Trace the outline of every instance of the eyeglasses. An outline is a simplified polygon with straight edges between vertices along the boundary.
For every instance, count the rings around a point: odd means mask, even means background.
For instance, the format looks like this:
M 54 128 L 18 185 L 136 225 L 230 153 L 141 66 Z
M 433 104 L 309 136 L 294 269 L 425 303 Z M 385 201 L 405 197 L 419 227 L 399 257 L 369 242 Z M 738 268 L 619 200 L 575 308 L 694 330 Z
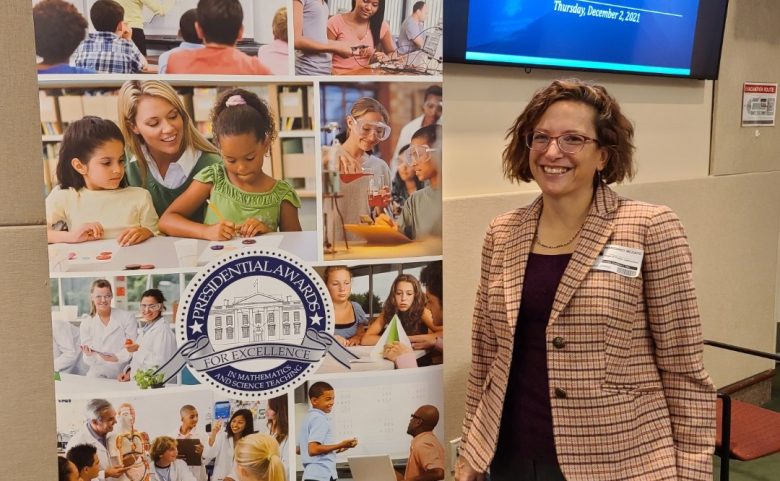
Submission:
M 411 418 L 414 419 L 421 421 L 423 421 L 423 418 L 413 413 L 412 415 L 411 413 Z
M 425 161 L 430 159 L 430 152 L 438 151 L 438 148 L 432 148 L 426 145 L 410 145 L 408 149 L 404 152 L 404 159 L 407 164 L 412 164 L 416 162 L 420 162 Z
M 351 117 L 354 121 L 354 125 L 358 134 L 362 137 L 367 137 L 373 133 L 378 141 L 382 141 L 386 140 L 390 137 L 391 127 L 383 122 L 375 121 L 369 121 L 361 119 L 355 119 Z
M 97 295 L 93 296 L 94 298 L 95 299 L 99 301 L 111 300 L 113 297 L 112 293 L 108 295 Z
M 576 154 L 583 150 L 585 145 L 592 142 L 599 143 L 597 139 L 591 138 L 583 135 L 570 133 L 564 134 L 557 136 L 553 136 L 540 132 L 535 131 L 526 135 L 526 144 L 529 149 L 539 152 L 546 152 L 550 145 L 551 141 L 555 140 L 560 151 L 570 154 Z
M 161 303 L 157 303 L 153 304 L 140 304 L 140 310 L 143 311 L 158 311 L 161 309 L 162 305 Z

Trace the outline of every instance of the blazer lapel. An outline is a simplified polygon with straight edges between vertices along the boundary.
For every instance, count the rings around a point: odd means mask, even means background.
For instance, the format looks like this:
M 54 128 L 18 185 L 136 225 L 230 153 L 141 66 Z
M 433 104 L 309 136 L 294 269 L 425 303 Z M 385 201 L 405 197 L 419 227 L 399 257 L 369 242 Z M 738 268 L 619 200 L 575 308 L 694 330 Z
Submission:
M 553 324 L 566 306 L 592 267 L 596 258 L 605 246 L 613 231 L 613 215 L 617 207 L 618 197 L 616 193 L 604 185 L 597 188 L 592 205 L 587 217 L 574 252 L 565 270 L 557 289 L 548 325 Z
M 517 218 L 517 224 L 511 226 L 510 237 L 505 246 L 503 275 L 504 297 L 506 301 L 506 319 L 512 333 L 514 336 L 521 301 L 522 289 L 527 262 L 532 245 L 542 205 L 541 195 Z

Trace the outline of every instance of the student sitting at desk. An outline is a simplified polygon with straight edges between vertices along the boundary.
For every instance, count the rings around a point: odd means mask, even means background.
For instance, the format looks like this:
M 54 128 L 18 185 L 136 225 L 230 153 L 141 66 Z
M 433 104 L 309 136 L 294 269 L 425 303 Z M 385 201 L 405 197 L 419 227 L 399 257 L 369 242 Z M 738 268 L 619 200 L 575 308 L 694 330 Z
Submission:
M 162 53 L 158 59 L 158 70 L 160 74 L 168 73 L 167 70 L 168 59 L 172 53 L 180 51 L 195 50 L 204 48 L 202 41 L 199 37 L 195 26 L 197 15 L 197 9 L 189 9 L 180 17 L 178 34 L 183 40 L 179 46 Z
M 287 9 L 284 6 L 275 12 L 272 23 L 273 40 L 271 43 L 261 46 L 258 51 L 258 59 L 269 68 L 274 75 L 287 75 L 289 72 L 289 64 L 287 20 Z
M 243 11 L 239 0 L 199 0 L 197 8 L 196 30 L 200 38 L 204 39 L 206 48 L 176 52 L 170 55 L 166 69 L 169 74 L 223 74 L 268 75 L 272 72 L 255 57 L 246 55 L 234 46 L 243 35 Z
M 72 60 L 73 66 L 91 69 L 106 73 L 137 73 L 149 70 L 147 62 L 144 56 L 129 38 L 131 32 L 124 21 L 124 9 L 114 0 L 97 0 L 90 9 L 90 18 L 96 31 L 89 33 L 86 39 L 77 48 Z
M 403 478 L 398 472 L 398 479 L 404 481 L 438 481 L 444 479 L 444 449 L 441 443 L 432 431 L 439 422 L 439 413 L 437 407 L 430 405 L 423 405 L 412 414 L 407 429 L 407 434 L 413 437 L 410 448 L 409 456 Z
M 382 312 L 369 326 L 361 341 L 361 345 L 376 345 L 385 329 L 393 317 L 397 315 L 406 334 L 410 336 L 426 334 L 430 331 L 435 332 L 442 328 L 434 326 L 431 312 L 425 307 L 426 299 L 420 283 L 414 276 L 407 274 L 401 274 L 394 280 L 389 294 L 383 305 Z
M 33 7 L 33 17 L 35 33 L 35 44 L 36 54 L 43 59 L 37 66 L 38 74 L 97 73 L 94 69 L 81 68 L 68 65 L 69 58 L 85 37 L 89 25 L 86 20 L 72 3 L 61 0 L 44 0 Z
M 332 57 L 332 73 L 337 74 L 344 74 L 356 69 L 367 68 L 371 62 L 388 60 L 390 55 L 396 52 L 396 47 L 388 23 L 384 20 L 385 0 L 352 0 L 353 7 L 352 11 L 331 17 L 328 21 L 327 37 L 331 40 L 343 41 L 352 47 L 352 56 L 345 58 L 338 55 Z

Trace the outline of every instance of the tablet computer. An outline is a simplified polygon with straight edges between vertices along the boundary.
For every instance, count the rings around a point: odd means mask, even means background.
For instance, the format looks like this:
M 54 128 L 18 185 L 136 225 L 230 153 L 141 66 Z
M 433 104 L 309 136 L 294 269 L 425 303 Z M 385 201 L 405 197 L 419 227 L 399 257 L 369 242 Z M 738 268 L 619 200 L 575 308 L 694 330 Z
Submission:
M 202 444 L 200 440 L 196 438 L 191 438 L 189 439 L 177 439 L 178 458 L 184 460 L 188 466 L 200 466 L 202 463 L 202 455 L 195 452 L 195 447 Z

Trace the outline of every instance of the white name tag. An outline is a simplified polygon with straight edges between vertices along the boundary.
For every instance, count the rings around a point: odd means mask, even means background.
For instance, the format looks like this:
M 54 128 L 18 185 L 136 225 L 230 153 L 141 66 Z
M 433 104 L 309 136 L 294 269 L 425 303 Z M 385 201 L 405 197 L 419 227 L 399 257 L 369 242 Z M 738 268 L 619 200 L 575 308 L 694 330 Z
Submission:
M 638 276 L 641 268 L 644 253 L 643 250 L 624 247 L 614 244 L 606 245 L 594 262 L 593 269 L 612 272 L 624 276 L 634 278 Z

